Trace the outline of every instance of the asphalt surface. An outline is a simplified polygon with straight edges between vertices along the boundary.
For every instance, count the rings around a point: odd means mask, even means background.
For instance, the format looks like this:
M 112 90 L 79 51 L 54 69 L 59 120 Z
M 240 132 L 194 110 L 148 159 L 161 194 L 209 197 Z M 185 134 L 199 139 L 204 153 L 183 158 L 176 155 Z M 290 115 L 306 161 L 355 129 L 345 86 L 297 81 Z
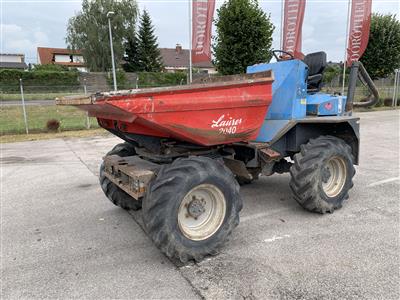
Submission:
M 28 106 L 42 106 L 55 105 L 55 103 L 54 99 L 52 100 L 25 100 L 25 105 Z M 3 101 L 0 101 L 0 106 L 22 106 L 22 101 L 20 100 L 16 101 L 12 100 L 7 100 Z
M 98 299 L 113 298 L 256 299 L 399 299 L 399 256 L 400 252 L 399 237 L 399 110 L 358 114 L 361 118 L 361 160 L 349 199 L 342 209 L 324 216 L 303 211 L 292 199 L 288 184 L 288 174 L 263 177 L 258 181 L 241 189 L 244 200 L 244 208 L 241 214 L 241 223 L 219 255 L 207 259 L 200 263 L 177 267 L 161 254 L 144 233 L 138 223 L 141 214 L 131 214 L 114 206 L 104 196 L 98 184 L 98 167 L 101 157 L 120 139 L 113 137 L 99 137 L 79 139 L 65 139 L 7 144 L 2 145 L 1 189 L 2 299 L 37 298 L 83 298 Z

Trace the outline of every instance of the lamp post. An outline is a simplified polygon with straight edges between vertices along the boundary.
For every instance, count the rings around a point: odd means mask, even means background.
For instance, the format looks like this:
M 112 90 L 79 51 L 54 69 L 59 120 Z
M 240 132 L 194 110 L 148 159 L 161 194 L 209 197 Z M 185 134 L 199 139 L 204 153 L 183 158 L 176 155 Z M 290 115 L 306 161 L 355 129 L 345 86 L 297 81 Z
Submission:
M 112 67 L 113 79 L 114 91 L 118 90 L 117 89 L 116 73 L 115 66 L 114 55 L 112 38 L 111 19 L 111 17 L 115 14 L 113 11 L 109 11 L 106 16 L 107 16 L 108 20 L 109 30 L 109 34 L 111 53 Z

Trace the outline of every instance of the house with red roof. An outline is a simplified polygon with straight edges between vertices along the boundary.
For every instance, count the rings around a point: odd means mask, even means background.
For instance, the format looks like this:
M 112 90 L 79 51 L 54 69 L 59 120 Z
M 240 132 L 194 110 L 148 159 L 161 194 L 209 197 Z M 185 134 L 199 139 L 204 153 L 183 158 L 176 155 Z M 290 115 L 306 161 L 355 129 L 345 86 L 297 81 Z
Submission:
M 81 51 L 79 50 L 75 50 L 63 48 L 59 48 L 37 47 L 38 56 L 37 54 L 38 60 L 38 64 L 54 64 L 64 66 L 70 68 L 75 68 L 82 72 L 87 72 L 88 70 L 86 65 Z

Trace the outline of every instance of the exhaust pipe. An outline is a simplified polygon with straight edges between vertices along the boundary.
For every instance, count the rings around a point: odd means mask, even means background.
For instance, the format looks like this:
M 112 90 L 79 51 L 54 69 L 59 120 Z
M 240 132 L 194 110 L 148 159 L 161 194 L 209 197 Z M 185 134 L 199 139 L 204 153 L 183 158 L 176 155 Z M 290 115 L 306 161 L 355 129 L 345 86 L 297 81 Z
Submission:
M 352 64 L 349 77 L 349 83 L 345 111 L 348 112 L 352 111 L 353 107 L 369 107 L 375 105 L 379 100 L 379 93 L 374 83 L 365 68 L 361 62 L 357 61 Z M 354 102 L 354 97 L 356 88 L 357 78 L 359 78 L 362 83 L 367 86 L 371 94 L 367 97 L 367 101 L 363 102 Z

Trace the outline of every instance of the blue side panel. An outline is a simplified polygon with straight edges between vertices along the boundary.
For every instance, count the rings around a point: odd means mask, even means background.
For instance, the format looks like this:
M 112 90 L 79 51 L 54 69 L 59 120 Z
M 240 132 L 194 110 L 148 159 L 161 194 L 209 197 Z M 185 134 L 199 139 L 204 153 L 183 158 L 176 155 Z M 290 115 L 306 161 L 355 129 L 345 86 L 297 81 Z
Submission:
M 301 60 L 288 60 L 283 62 L 265 64 L 267 63 L 254 65 L 247 68 L 247 73 L 254 73 L 269 70 L 273 70 L 275 79 L 272 86 L 273 99 L 265 119 L 268 120 L 284 120 L 305 118 L 306 114 L 306 80 L 308 69 L 306 65 Z
M 272 140 L 280 130 L 281 130 L 293 119 L 301 119 L 306 117 L 306 80 L 308 72 L 308 68 L 301 60 L 288 60 L 275 63 L 266 63 L 254 65 L 247 68 L 247 73 L 254 73 L 268 70 L 272 70 L 275 78 L 272 87 L 272 101 L 256 141 L 261 142 L 267 142 Z
M 290 121 L 291 120 L 265 120 L 262 126 L 256 139 L 256 142 L 268 142 L 272 140 L 277 134 L 280 130 L 284 128 Z

